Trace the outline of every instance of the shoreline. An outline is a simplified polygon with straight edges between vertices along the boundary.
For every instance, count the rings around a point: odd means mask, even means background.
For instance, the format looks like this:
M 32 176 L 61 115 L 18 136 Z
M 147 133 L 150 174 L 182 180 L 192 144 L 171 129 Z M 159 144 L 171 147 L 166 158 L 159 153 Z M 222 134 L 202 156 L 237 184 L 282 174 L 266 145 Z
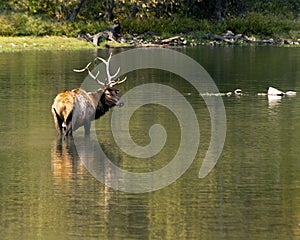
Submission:
M 0 53 L 9 52 L 16 52 L 34 50 L 73 50 L 88 49 L 92 49 L 91 45 L 87 42 L 81 41 L 75 38 L 62 36 L 63 37 L 53 36 L 42 36 L 44 37 L 26 36 L 8 37 L 0 36 Z
M 118 39 L 118 42 L 104 41 L 102 42 L 96 47 L 84 40 L 75 37 L 57 36 L 42 36 L 44 37 L 26 36 L 8 37 L 0 36 L 0 53 L 9 52 L 16 52 L 32 50 L 74 50 L 116 48 L 127 48 L 150 47 L 159 47 L 172 48 L 204 46 L 267 46 L 290 47 L 300 47 L 300 39 L 294 41 L 286 39 L 274 39 L 270 38 L 264 39 L 259 39 L 253 36 L 249 37 L 241 34 L 234 34 L 228 30 L 227 32 L 221 35 L 212 34 L 210 33 L 197 36 L 183 35 L 175 35 L 169 38 L 161 38 L 161 36 L 154 36 L 148 34 L 132 35 L 126 34 Z
M 229 30 L 219 35 L 211 33 L 191 35 L 192 34 L 183 34 L 175 35 L 171 37 L 167 38 L 162 38 L 161 36 L 157 36 L 149 34 L 142 34 L 134 36 L 128 34 L 121 37 L 119 41 L 124 43 L 131 44 L 135 47 L 183 47 L 188 46 L 192 47 L 197 46 L 269 46 L 296 47 L 300 47 L 300 39 L 295 40 L 282 38 L 275 39 L 273 38 L 260 38 L 253 36 L 249 36 L 242 34 L 235 34 Z

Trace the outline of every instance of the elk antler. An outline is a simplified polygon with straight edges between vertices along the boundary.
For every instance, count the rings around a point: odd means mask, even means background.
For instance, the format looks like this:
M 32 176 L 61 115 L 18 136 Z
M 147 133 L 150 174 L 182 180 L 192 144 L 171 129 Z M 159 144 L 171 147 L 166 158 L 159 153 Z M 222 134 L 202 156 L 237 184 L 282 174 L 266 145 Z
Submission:
M 97 57 L 97 59 L 102 61 L 105 65 L 106 67 L 106 71 L 107 77 L 105 82 L 105 86 L 113 87 L 113 86 L 121 83 L 125 81 L 126 81 L 127 77 L 126 77 L 122 80 L 118 79 L 117 81 L 113 80 L 118 74 L 120 70 L 120 66 L 117 70 L 115 74 L 111 75 L 109 70 L 109 66 L 112 54 L 110 52 L 110 55 L 107 61 L 104 59 L 100 57 Z
M 127 77 L 121 80 L 119 78 L 117 81 L 113 80 L 118 74 L 120 70 L 120 66 L 117 71 L 114 75 L 110 75 L 109 66 L 112 54 L 111 53 L 107 61 L 104 59 L 100 57 L 95 58 L 99 60 L 100 60 L 104 63 L 106 67 L 106 71 L 107 77 L 105 83 L 104 83 L 97 79 L 99 75 L 100 72 L 98 71 L 96 75 L 93 75 L 91 71 L 89 69 L 90 64 L 91 66 L 91 62 L 87 64 L 87 65 L 85 68 L 81 69 L 73 69 L 73 71 L 77 72 L 81 72 L 88 71 L 89 76 L 99 83 L 101 85 L 107 87 L 107 86 L 112 87 L 125 81 L 126 81 Z
M 98 71 L 96 75 L 93 75 L 89 69 L 89 67 L 91 63 L 91 62 L 87 64 L 87 66 L 85 68 L 77 70 L 78 69 L 73 69 L 74 72 L 81 72 L 88 71 L 88 73 L 90 76 L 92 78 L 100 84 L 100 85 L 104 86 L 106 85 L 96 78 L 98 77 L 100 72 Z
M 124 82 L 125 80 L 126 82 L 127 77 L 127 75 L 125 78 L 121 80 L 119 78 L 117 81 L 113 81 L 110 85 L 112 87 L 116 85 Z

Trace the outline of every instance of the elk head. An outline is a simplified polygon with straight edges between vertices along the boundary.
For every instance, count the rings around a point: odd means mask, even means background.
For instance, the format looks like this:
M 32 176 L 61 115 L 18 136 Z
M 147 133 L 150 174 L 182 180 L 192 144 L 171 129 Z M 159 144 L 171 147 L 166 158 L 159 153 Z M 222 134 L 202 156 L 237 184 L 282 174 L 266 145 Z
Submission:
M 79 70 L 75 69 L 72 71 L 78 72 L 82 72 L 87 71 L 90 77 L 93 79 L 102 86 L 98 91 L 102 91 L 101 101 L 106 104 L 110 107 L 117 106 L 124 106 L 123 102 L 120 102 L 118 96 L 119 90 L 117 90 L 114 86 L 124 82 L 125 80 L 126 82 L 127 77 L 121 80 L 119 78 L 117 81 L 113 79 L 119 74 L 120 68 L 120 66 L 117 70 L 115 74 L 111 75 L 110 70 L 110 63 L 111 57 L 111 53 L 108 59 L 109 60 L 106 60 L 100 57 L 98 57 L 94 60 L 99 60 L 103 62 L 105 64 L 106 70 L 106 78 L 104 82 L 103 82 L 98 79 L 99 75 L 99 70 L 95 76 L 89 69 L 90 64 L 91 66 L 91 62 L 84 68 Z
M 110 107 L 116 106 L 121 107 L 124 105 L 123 101 L 120 101 L 118 94 L 120 92 L 119 90 L 112 87 L 109 87 L 105 88 L 103 93 L 101 97 L 102 97 L 102 99 L 101 101 L 105 103 L 105 105 L 109 106 Z

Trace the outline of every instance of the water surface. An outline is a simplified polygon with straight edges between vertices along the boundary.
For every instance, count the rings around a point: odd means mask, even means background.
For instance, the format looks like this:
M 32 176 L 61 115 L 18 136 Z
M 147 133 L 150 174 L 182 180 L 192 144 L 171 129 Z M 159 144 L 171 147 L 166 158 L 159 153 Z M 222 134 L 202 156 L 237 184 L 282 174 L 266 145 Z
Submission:
M 227 130 L 225 146 L 222 155 L 213 171 L 204 179 L 198 179 L 198 172 L 208 147 L 210 138 L 210 120 L 204 101 L 188 83 L 170 73 L 149 69 L 127 73 L 128 81 L 119 87 L 123 93 L 139 84 L 153 82 L 169 85 L 181 92 L 192 105 L 198 117 L 201 133 L 201 142 L 197 157 L 186 173 L 170 186 L 151 193 L 135 194 L 116 191 L 97 181 L 86 169 L 76 153 L 76 149 L 71 139 L 65 141 L 57 140 L 50 108 L 53 98 L 58 92 L 79 87 L 85 75 L 73 73 L 72 69 L 82 67 L 97 55 L 108 56 L 108 51 L 34 51 L 18 53 L 1 53 L 0 62 L 0 135 L 0 225 L 1 239 L 224 239 L 298 239 L 300 235 L 300 152 L 299 147 L 300 131 L 300 96 L 269 101 L 266 96 L 257 96 L 257 92 L 266 92 L 270 85 L 285 91 L 290 90 L 300 91 L 300 48 L 248 47 L 228 47 L 220 48 L 200 47 L 179 50 L 199 62 L 211 75 L 221 92 L 225 92 L 240 88 L 248 94 L 240 97 L 223 97 L 227 118 Z M 174 115 L 164 107 L 148 104 L 134 114 L 130 123 L 132 137 L 138 144 L 145 145 L 149 143 L 148 130 L 155 122 L 164 125 L 168 134 L 168 140 L 164 150 L 154 158 L 143 160 L 128 156 L 117 148 L 113 140 L 109 128 L 110 114 L 106 115 L 95 123 L 98 140 L 106 153 L 118 165 L 131 171 L 142 172 L 158 169 L 165 165 L 176 152 L 180 141 L 179 125 Z

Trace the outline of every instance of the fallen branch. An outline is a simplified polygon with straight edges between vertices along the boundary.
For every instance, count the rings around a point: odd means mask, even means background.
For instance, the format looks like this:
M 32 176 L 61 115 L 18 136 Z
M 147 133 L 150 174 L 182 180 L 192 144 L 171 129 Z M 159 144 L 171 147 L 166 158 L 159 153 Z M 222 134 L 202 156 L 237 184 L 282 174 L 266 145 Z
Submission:
M 172 37 L 169 38 L 165 39 L 164 38 L 161 42 L 164 44 L 167 44 L 175 40 L 177 40 L 182 36 L 176 36 Z

